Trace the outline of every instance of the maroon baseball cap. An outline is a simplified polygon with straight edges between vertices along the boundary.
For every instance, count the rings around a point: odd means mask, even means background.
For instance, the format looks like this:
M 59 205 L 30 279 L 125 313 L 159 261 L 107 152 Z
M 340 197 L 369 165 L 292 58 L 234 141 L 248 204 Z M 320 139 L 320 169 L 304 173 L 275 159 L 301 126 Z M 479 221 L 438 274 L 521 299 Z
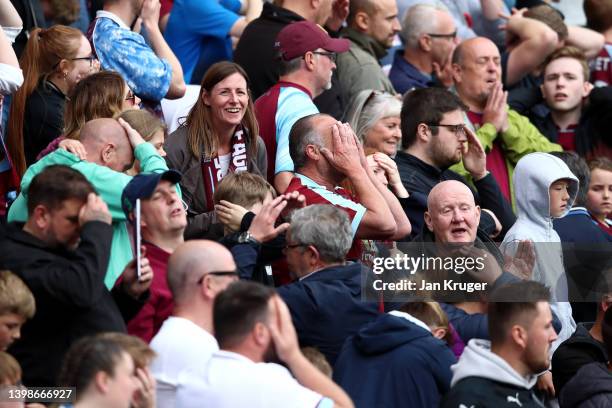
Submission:
M 350 44 L 349 40 L 345 39 L 332 39 L 321 26 L 309 21 L 300 21 L 294 22 L 284 27 L 279 33 L 276 40 L 275 46 L 281 53 L 283 60 L 288 61 L 301 56 L 309 51 L 313 51 L 320 48 L 330 52 L 345 52 L 349 50 Z

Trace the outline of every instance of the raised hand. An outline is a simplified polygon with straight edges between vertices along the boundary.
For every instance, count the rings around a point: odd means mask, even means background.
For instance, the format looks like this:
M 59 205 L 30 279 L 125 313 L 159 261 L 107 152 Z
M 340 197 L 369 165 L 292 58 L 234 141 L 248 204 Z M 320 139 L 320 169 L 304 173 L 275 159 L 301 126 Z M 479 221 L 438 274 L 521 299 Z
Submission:
M 291 224 L 287 223 L 284 223 L 276 227 L 275 226 L 276 221 L 281 213 L 287 205 L 287 199 L 282 195 L 262 206 L 259 212 L 254 218 L 248 231 L 250 232 L 253 238 L 260 242 L 266 242 L 276 237 L 287 230 Z
M 226 227 L 232 231 L 239 231 L 242 220 L 244 216 L 248 211 L 243 207 L 239 205 L 223 200 L 221 200 L 219 204 L 215 205 L 215 210 L 217 214 L 217 217 L 222 224 Z
M 87 160 L 87 152 L 85 148 L 81 142 L 77 140 L 73 139 L 64 139 L 59 143 L 58 147 L 67 151 L 77 156 L 82 160 Z
M 142 137 L 136 130 L 132 128 L 130 124 L 121 118 L 119 118 L 118 121 L 124 129 L 126 132 L 130 143 L 133 149 L 134 149 L 139 145 L 143 143 L 145 143 L 145 141 Z
M 475 181 L 480 180 L 488 174 L 486 167 L 486 154 L 482 145 L 474 131 L 465 125 L 464 130 L 467 137 L 467 142 L 463 143 L 462 148 L 462 160 L 465 167 Z
M 280 360 L 287 363 L 297 356 L 301 354 L 295 329 L 292 322 L 290 313 L 284 301 L 276 294 L 269 300 L 269 307 L 273 312 L 268 327 L 272 337 L 276 353 Z
M 361 156 L 364 153 L 360 153 L 358 141 L 349 125 L 338 122 L 332 126 L 332 151 L 324 147 L 320 149 L 321 153 L 329 162 L 333 167 L 346 176 L 350 176 L 356 173 L 361 173 L 366 170 L 362 163 Z
M 110 225 L 112 221 L 112 217 L 105 202 L 97 195 L 94 193 L 90 193 L 85 204 L 81 208 L 79 212 L 79 225 L 83 226 L 86 222 L 97 221 L 103 222 Z
M 496 128 L 497 132 L 506 132 L 509 126 L 508 119 L 508 114 L 506 109 L 508 93 L 504 91 L 501 82 L 494 85 L 487 100 L 483 114 L 483 123 L 490 123 Z
M 153 270 L 146 255 L 146 247 L 141 245 L 141 257 L 140 261 L 141 265 L 141 273 L 140 278 L 138 278 L 136 268 L 137 268 L 136 259 L 133 260 L 127 265 L 122 274 L 123 278 L 122 285 L 127 294 L 136 299 L 137 299 L 147 290 L 148 290 L 152 282 L 153 276 Z

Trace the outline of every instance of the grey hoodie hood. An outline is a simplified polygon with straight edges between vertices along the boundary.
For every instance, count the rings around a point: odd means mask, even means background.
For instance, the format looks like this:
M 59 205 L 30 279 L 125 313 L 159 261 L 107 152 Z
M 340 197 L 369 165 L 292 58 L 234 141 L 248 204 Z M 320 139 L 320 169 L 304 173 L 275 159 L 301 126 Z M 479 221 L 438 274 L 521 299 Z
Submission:
M 569 180 L 568 192 L 570 197 L 563 216 L 569 211 L 577 196 L 579 183 L 576 177 L 562 160 L 550 154 L 537 152 L 529 154 L 520 159 L 515 168 L 513 176 L 513 182 L 518 213 L 518 219 L 523 223 L 527 222 L 533 224 L 532 230 L 552 230 L 552 219 L 550 215 L 550 203 L 549 188 L 556 181 L 562 179 Z M 533 237 L 535 242 L 545 242 Z
M 461 380 L 468 377 L 478 377 L 500 382 L 529 390 L 534 386 L 537 380 L 537 376 L 531 375 L 527 377 L 523 377 L 518 373 L 503 359 L 490 351 L 490 341 L 479 339 L 471 339 L 464 350 L 457 364 L 450 367 L 454 374 L 451 381 L 451 387 Z

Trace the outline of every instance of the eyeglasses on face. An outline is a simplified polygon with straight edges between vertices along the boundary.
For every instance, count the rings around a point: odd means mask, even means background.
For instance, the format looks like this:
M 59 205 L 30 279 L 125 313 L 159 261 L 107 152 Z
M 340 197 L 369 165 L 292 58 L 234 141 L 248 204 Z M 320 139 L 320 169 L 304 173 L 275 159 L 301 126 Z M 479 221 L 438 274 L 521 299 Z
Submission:
M 432 127 L 443 127 L 448 129 L 452 132 L 457 136 L 464 136 L 468 133 L 466 133 L 465 124 L 432 124 L 428 123 L 427 126 Z
M 94 55 L 89 55 L 91 56 L 83 57 L 72 58 L 69 60 L 73 61 L 84 60 L 90 61 L 89 62 L 90 67 L 93 67 L 94 63 L 97 59 Z
M 333 63 L 336 63 L 337 57 L 337 53 L 333 52 L 314 51 L 312 51 L 313 54 L 325 56 L 329 58 Z
M 207 275 L 216 276 L 225 276 L 234 277 L 238 278 L 239 276 L 237 269 L 232 271 L 213 271 L 206 273 L 200 277 L 198 281 L 197 282 L 198 285 L 202 283 L 204 279 Z
M 284 248 L 286 250 L 293 248 L 309 246 L 306 244 L 301 244 L 297 243 L 299 244 L 286 244 Z
M 455 39 L 457 36 L 457 31 L 452 32 L 454 33 L 446 34 L 441 34 L 431 33 L 427 33 L 427 35 L 433 38 L 444 38 Z

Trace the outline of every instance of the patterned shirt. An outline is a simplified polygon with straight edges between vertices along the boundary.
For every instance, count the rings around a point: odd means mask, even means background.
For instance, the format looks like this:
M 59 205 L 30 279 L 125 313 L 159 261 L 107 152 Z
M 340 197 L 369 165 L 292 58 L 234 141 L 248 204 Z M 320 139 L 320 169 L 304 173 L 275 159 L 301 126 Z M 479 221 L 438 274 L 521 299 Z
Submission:
M 97 12 L 96 17 L 90 28 L 89 37 L 93 49 L 98 58 L 103 69 L 118 72 L 124 79 L 132 91 L 143 99 L 154 101 L 160 101 L 167 93 L 170 87 L 172 72 L 169 62 L 158 57 L 145 41 L 143 36 L 130 30 L 124 22 L 116 15 L 107 11 L 102 10 Z

